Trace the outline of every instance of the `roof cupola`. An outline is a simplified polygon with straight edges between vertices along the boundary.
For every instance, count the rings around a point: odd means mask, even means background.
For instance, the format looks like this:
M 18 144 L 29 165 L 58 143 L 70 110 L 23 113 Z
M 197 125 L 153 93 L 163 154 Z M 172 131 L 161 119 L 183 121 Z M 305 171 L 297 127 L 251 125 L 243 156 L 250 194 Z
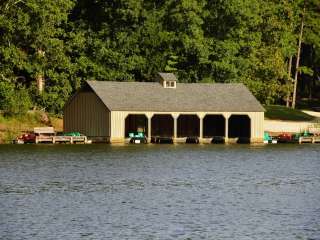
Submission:
M 158 73 L 158 80 L 161 85 L 165 88 L 171 88 L 175 89 L 177 84 L 176 85 L 177 81 L 177 80 L 176 76 L 172 73 Z

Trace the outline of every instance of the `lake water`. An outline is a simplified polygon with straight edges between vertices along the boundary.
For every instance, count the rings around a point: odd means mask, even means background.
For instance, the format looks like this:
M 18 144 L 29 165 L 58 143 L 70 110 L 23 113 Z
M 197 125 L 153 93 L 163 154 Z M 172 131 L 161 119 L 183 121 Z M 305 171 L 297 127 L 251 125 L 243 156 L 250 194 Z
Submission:
M 130 239 L 145 240 L 160 239 L 242 239 L 320 239 L 320 145 L 284 145 L 262 146 L 236 145 L 232 146 L 216 145 L 133 145 L 120 146 L 100 145 L 37 145 L 0 145 L 0 240 L 15 239 Z

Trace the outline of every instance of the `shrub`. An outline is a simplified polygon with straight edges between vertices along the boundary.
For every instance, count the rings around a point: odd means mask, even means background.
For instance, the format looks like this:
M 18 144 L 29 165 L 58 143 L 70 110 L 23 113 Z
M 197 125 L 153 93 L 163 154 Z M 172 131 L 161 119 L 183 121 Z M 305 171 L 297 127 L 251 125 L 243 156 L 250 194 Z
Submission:
M 0 82 L 0 109 L 4 111 L 2 112 L 6 115 L 20 115 L 24 114 L 31 108 L 32 104 L 28 91 L 23 87 L 21 86 L 16 87 L 13 83 L 2 81 L 4 82 Z

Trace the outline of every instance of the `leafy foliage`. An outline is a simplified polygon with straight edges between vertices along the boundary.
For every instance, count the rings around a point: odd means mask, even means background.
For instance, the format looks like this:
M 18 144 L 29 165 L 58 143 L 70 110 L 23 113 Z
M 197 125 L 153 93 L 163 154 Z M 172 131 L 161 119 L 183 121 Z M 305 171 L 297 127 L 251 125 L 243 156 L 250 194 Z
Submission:
M 23 92 L 29 94 L 33 106 L 55 113 L 60 113 L 67 99 L 88 79 L 126 81 L 153 81 L 156 73 L 160 71 L 174 72 L 182 82 L 242 82 L 247 85 L 257 98 L 263 103 L 269 104 L 282 102 L 288 90 L 292 89 L 288 72 L 288 61 L 291 56 L 295 61 L 300 21 L 304 0 L 231 0 L 227 1 L 217 0 L 165 0 L 111 0 L 107 1 L 85 0 L 30 0 L 26 1 L 14 0 L 5 0 L 0 2 L 0 82 L 10 86 L 15 96 Z M 320 59 L 320 13 L 320 0 L 308 0 L 299 81 L 299 96 L 319 97 Z M 36 82 L 40 77 L 45 80 L 45 90 L 42 94 L 37 91 Z M 0 99 L 6 99 L 6 93 L 1 92 Z M 8 108 L 3 102 L 0 109 Z
M 3 110 L 5 115 L 20 115 L 24 114 L 28 111 L 31 106 L 31 100 L 28 93 L 26 89 L 20 86 L 16 88 L 15 87 L 12 83 L 3 81 L 1 82 L 0 83 L 0 106 Z

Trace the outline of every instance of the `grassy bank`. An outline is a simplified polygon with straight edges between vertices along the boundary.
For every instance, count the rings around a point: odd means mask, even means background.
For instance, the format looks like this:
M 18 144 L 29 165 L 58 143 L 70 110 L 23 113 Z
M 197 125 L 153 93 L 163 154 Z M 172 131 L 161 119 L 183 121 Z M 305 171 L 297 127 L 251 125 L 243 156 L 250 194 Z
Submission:
M 37 111 L 31 111 L 24 115 L 20 116 L 4 116 L 0 113 L 0 143 L 9 143 L 18 136 L 25 132 L 29 131 L 33 131 L 33 127 L 49 126 L 53 126 L 56 131 L 62 131 L 62 119 L 54 116 L 50 116 L 45 113 Z
M 305 113 L 298 109 L 294 109 L 288 108 L 284 106 L 272 105 L 268 106 L 264 106 L 264 107 L 266 110 L 265 114 L 265 118 L 273 120 L 277 120 L 296 121 L 312 121 L 316 118 Z

